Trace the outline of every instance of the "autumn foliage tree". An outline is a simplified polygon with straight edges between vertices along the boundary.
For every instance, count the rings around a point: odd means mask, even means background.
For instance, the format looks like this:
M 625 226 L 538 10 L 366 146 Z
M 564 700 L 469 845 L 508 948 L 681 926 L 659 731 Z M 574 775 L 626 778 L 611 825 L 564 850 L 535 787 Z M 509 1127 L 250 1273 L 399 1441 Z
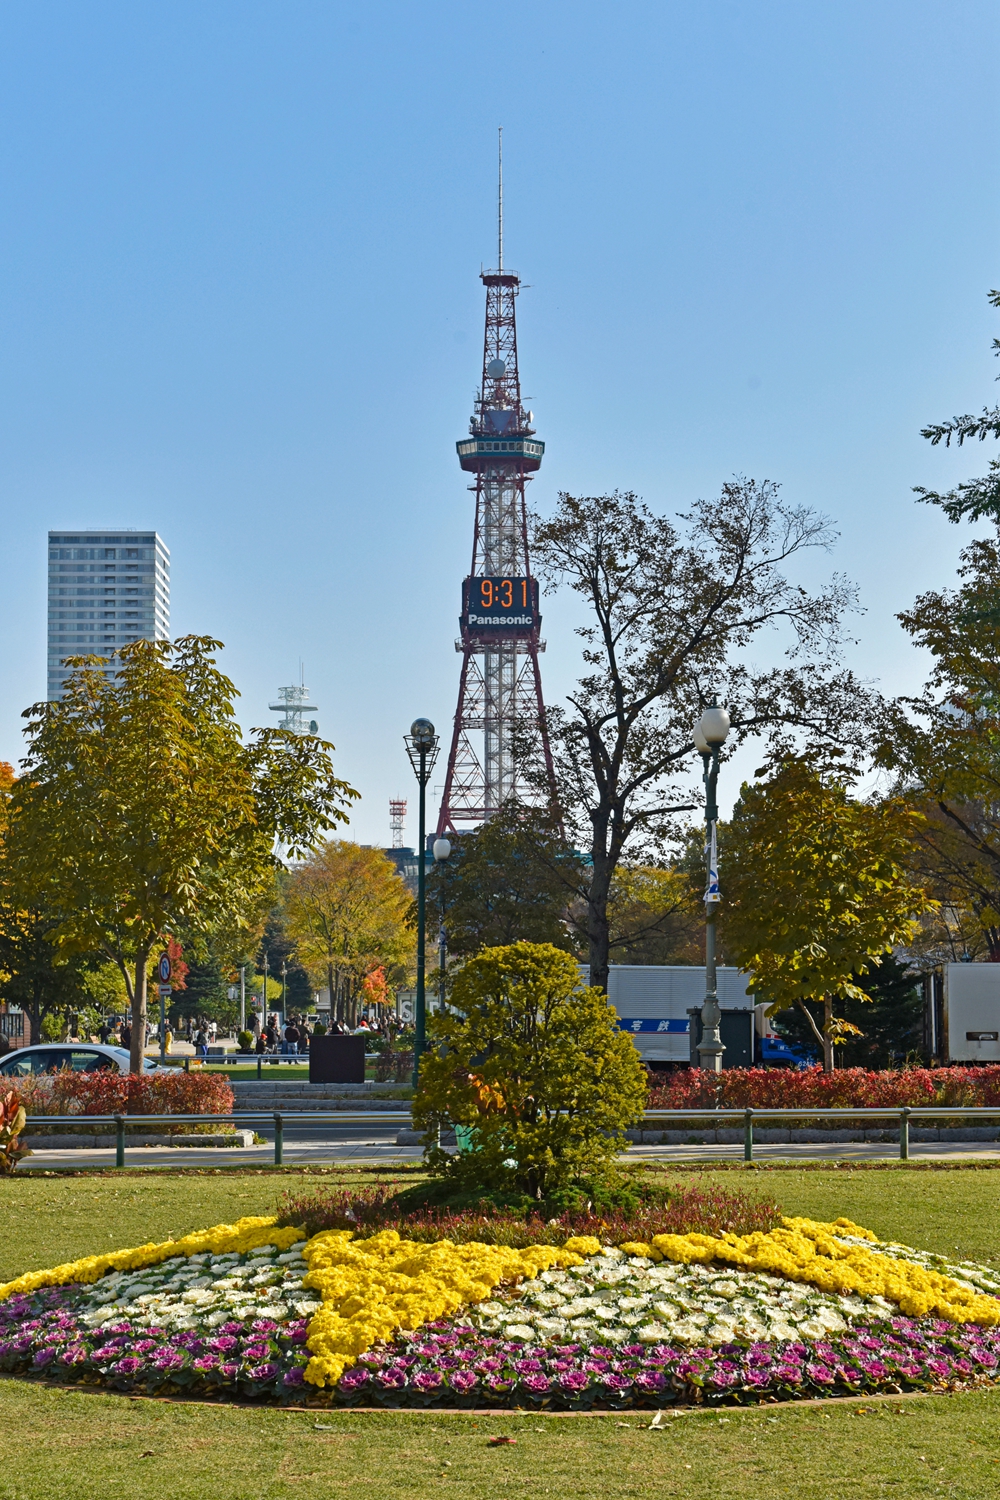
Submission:
M 98 658 L 73 658 L 62 701 L 37 704 L 27 711 L 29 749 L 12 794 L 9 843 L 13 879 L 24 905 L 36 905 L 56 915 L 53 939 L 63 953 L 98 953 L 116 964 L 124 977 L 132 1011 L 131 1068 L 140 1071 L 145 1035 L 148 966 L 154 949 L 172 933 L 210 931 L 214 925 L 255 918 L 272 887 L 278 841 L 294 856 L 346 817 L 343 806 L 357 794 L 334 775 L 328 743 L 281 730 L 255 730 L 246 745 L 234 715 L 235 688 L 214 663 L 219 641 L 189 635 L 172 642 L 139 640 L 120 649 L 113 678 Z
M 367 981 L 372 999 L 383 993 L 375 977 L 382 970 L 397 979 L 404 976 L 415 955 L 415 939 L 410 920 L 412 900 L 394 865 L 380 851 L 343 840 L 330 840 L 319 847 L 292 871 L 286 887 L 284 902 L 285 925 L 299 958 L 310 973 L 328 985 L 333 1016 L 356 1026 L 358 1001 Z
M 868 999 L 858 979 L 878 967 L 883 955 L 911 939 L 931 902 L 910 871 L 910 853 L 921 822 L 919 814 L 897 797 L 874 803 L 855 800 L 844 781 L 822 772 L 799 757 L 783 760 L 765 781 L 743 786 L 720 858 L 722 894 L 722 938 L 728 957 L 751 976 L 750 991 L 774 1013 L 798 1005 L 823 1049 L 825 1069 L 832 1069 L 835 1038 L 852 1030 L 833 1016 L 836 998 Z M 807 1000 L 823 1003 L 825 1023 L 820 1031 L 806 1006 Z

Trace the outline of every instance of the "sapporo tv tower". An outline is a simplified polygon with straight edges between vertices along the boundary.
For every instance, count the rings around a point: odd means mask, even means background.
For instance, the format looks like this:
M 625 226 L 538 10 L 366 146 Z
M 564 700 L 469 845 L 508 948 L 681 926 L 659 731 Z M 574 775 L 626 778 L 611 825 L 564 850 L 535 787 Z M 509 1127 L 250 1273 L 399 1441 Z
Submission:
M 525 486 L 541 464 L 545 444 L 533 436 L 532 413 L 522 408 L 514 308 L 520 285 L 519 276 L 503 267 L 502 129 L 500 133 L 497 270 L 480 273 L 487 293 L 482 380 L 470 425 L 471 437 L 456 443 L 461 470 L 474 475 L 475 513 L 471 573 L 463 582 L 460 637 L 455 646 L 462 656 L 458 702 L 436 835 L 457 831 L 457 823 L 484 823 L 509 800 L 537 801 L 537 786 L 525 784 L 523 755 L 529 746 L 541 757 L 554 804 L 554 774 L 544 715 L 539 658 L 541 650 L 538 582 L 530 575 Z

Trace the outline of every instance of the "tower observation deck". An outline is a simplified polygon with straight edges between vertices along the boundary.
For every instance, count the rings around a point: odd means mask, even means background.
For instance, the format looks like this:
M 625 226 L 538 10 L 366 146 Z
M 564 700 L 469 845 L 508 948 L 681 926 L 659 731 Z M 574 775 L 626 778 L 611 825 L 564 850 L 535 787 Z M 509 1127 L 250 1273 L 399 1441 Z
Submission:
M 475 513 L 471 569 L 462 586 L 462 605 L 456 649 L 462 656 L 457 707 L 437 832 L 457 832 L 459 823 L 482 824 L 510 800 L 537 801 L 538 777 L 527 772 L 533 758 L 543 766 L 550 796 L 554 797 L 554 775 L 545 724 L 539 661 L 545 643 L 540 638 L 539 588 L 531 573 L 528 544 L 525 487 L 541 464 L 545 444 L 535 436 L 532 413 L 523 407 L 519 377 L 515 306 L 521 280 L 503 266 L 501 155 L 498 269 L 480 273 L 487 295 L 482 377 L 470 426 L 470 436 L 456 443 L 461 470 L 474 476 Z

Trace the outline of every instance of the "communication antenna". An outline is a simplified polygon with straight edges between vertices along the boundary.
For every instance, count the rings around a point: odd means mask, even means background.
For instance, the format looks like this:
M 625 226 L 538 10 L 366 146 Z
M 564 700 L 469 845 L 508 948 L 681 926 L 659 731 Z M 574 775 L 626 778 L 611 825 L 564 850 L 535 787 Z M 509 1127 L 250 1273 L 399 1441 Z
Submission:
M 498 129 L 498 270 L 502 272 L 503 268 L 503 184 L 502 161 L 502 134 L 503 128 L 501 124 Z
M 407 810 L 407 801 L 402 798 L 390 798 L 389 803 L 391 839 L 391 847 L 395 849 L 403 848 L 403 827 Z

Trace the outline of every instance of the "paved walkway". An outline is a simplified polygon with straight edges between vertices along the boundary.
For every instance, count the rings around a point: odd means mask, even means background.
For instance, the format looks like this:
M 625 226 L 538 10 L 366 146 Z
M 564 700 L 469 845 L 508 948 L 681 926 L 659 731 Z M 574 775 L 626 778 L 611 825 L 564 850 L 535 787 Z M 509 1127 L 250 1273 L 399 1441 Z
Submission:
M 391 1133 L 352 1139 L 337 1138 L 284 1141 L 284 1165 L 387 1165 L 419 1161 L 422 1154 L 419 1146 L 397 1146 Z M 267 1165 L 273 1163 L 273 1145 L 266 1144 L 243 1148 L 191 1148 L 147 1147 L 125 1148 L 126 1167 L 217 1167 Z M 785 1162 L 792 1165 L 816 1161 L 849 1161 L 898 1160 L 898 1146 L 875 1143 L 833 1143 L 829 1144 L 763 1145 L 754 1149 L 756 1162 Z M 653 1161 L 664 1165 L 743 1161 L 742 1146 L 635 1145 L 624 1154 L 624 1161 Z M 22 1161 L 19 1169 L 72 1169 L 114 1166 L 115 1153 L 113 1149 L 36 1151 Z M 910 1161 L 1000 1160 L 1000 1142 L 983 1143 L 915 1143 L 911 1146 Z

